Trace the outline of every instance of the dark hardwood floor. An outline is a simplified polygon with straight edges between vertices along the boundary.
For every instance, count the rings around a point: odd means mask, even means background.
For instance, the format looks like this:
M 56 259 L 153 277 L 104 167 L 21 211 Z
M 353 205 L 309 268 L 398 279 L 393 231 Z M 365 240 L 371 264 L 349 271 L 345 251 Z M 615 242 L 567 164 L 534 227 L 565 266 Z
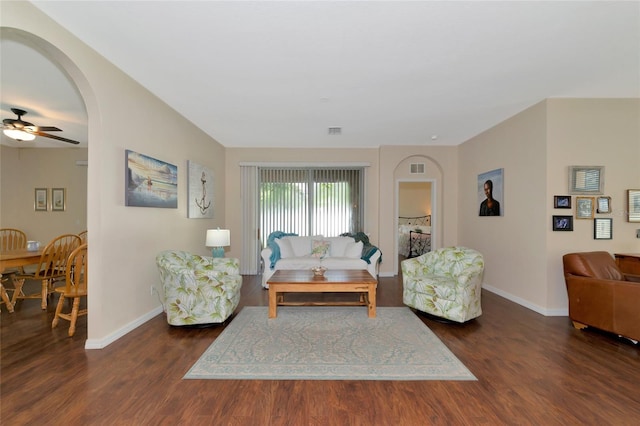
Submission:
M 0 424 L 8 425 L 350 425 L 636 425 L 640 416 L 640 347 L 599 331 L 573 329 L 567 317 L 544 317 L 487 291 L 483 295 L 483 316 L 464 325 L 445 324 L 419 316 L 479 380 L 475 381 L 282 381 L 182 380 L 183 375 L 223 330 L 224 326 L 205 328 L 176 328 L 168 326 L 162 314 L 102 350 L 84 350 L 87 326 L 86 317 L 80 319 L 75 337 L 67 337 L 68 324 L 64 321 L 55 331 L 50 328 L 55 302 L 42 312 L 37 300 L 21 301 L 12 315 L 2 305 L 1 324 L 1 401 Z M 402 306 L 401 278 L 380 278 L 378 306 Z M 247 276 L 244 280 L 240 307 L 267 305 L 267 292 L 260 287 L 259 277 Z

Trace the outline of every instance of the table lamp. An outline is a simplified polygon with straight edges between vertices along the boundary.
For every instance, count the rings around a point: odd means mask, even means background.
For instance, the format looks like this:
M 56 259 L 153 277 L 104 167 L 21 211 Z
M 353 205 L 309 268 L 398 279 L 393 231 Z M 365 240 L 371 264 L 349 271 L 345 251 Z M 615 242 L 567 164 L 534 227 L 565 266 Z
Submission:
M 221 229 L 211 229 L 207 230 L 206 237 L 206 243 L 205 243 L 207 247 L 212 247 L 212 256 L 219 258 L 224 257 L 224 247 L 230 245 L 230 231 L 225 229 Z

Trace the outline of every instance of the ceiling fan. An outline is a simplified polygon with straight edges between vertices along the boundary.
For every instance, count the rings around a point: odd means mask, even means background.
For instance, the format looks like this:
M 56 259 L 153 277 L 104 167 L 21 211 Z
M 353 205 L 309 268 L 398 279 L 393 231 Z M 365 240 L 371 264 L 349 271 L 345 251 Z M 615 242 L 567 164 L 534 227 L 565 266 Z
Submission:
M 18 119 L 12 119 L 8 118 L 3 120 L 3 133 L 9 137 L 18 141 L 28 141 L 33 140 L 37 136 L 45 137 L 73 144 L 79 144 L 80 142 L 44 132 L 61 131 L 61 129 L 51 126 L 36 126 L 31 123 L 24 121 L 21 117 L 27 114 L 27 111 L 17 108 L 11 108 L 12 112 L 17 115 Z

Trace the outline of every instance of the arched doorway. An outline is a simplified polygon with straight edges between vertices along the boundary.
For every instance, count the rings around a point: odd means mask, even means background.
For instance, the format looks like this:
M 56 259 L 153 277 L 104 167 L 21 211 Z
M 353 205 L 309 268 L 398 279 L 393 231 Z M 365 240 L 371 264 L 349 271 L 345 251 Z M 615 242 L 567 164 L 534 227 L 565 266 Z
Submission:
M 442 199 L 443 171 L 439 164 L 431 158 L 423 155 L 409 156 L 400 162 L 394 171 L 395 189 L 394 198 L 395 210 L 394 245 L 393 258 L 395 275 L 399 274 L 399 242 L 401 238 L 399 216 L 430 216 L 430 229 L 431 233 L 430 242 L 431 249 L 437 248 L 442 240 L 443 218 L 441 213 Z M 429 199 L 421 199 L 413 205 L 401 203 L 401 193 L 403 186 L 408 189 L 412 186 L 416 189 L 423 188 L 424 193 L 418 192 L 408 196 L 415 197 L 422 194 Z M 403 213 L 411 213 L 406 215 Z
M 96 185 L 92 184 L 90 161 L 92 148 L 100 144 L 100 138 L 98 134 L 91 135 L 90 129 L 99 117 L 95 96 L 88 81 L 75 63 L 64 53 L 51 43 L 36 35 L 20 29 L 8 27 L 0 27 L 0 39 L 24 46 L 30 53 L 37 52 L 46 60 L 51 62 L 50 67 L 43 67 L 42 73 L 56 68 L 68 78 L 69 85 L 75 93 L 84 109 L 86 120 L 87 134 L 83 140 L 87 141 L 91 138 L 91 144 L 86 145 L 88 160 L 79 162 L 74 165 L 83 168 L 86 179 L 84 193 L 77 196 L 83 196 L 86 201 L 84 209 L 84 223 L 76 218 L 71 219 L 76 227 L 70 233 L 84 229 L 92 229 L 91 223 L 92 221 L 90 209 L 86 206 L 91 202 L 89 194 L 96 193 Z M 26 96 L 18 100 L 12 99 L 7 102 L 13 103 L 19 102 L 18 107 L 29 108 L 31 104 L 36 108 L 56 109 L 56 103 L 48 104 L 42 100 L 38 107 L 38 99 L 43 99 L 35 96 L 30 97 Z M 99 279 L 90 281 L 90 294 L 101 287 Z M 88 323 L 92 322 L 91 295 L 88 302 L 89 306 Z M 2 105 L 3 110 L 12 107 L 3 100 Z M 2 51 L 3 64 L 9 58 L 5 58 L 6 51 Z M 92 250 L 91 256 L 99 255 L 99 250 Z M 40 78 L 47 82 L 47 75 L 41 75 Z M 98 171 L 95 167 L 92 175 L 97 176 Z M 42 123 L 46 125 L 56 125 L 53 123 Z

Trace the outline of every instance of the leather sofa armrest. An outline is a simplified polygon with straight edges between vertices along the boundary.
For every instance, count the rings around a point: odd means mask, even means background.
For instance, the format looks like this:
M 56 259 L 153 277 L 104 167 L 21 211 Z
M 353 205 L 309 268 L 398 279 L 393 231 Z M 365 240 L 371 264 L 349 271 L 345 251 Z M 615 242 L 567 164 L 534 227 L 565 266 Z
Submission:
M 627 281 L 640 283 L 640 275 L 635 274 L 623 273 Z

